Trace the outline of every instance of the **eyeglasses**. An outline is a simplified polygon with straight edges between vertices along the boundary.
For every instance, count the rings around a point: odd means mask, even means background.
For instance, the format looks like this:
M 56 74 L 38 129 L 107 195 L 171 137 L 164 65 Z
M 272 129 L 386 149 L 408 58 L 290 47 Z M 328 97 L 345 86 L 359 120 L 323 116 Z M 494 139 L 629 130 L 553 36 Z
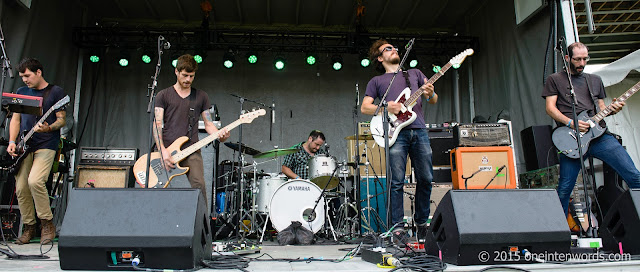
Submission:
M 381 52 L 383 53 L 383 52 L 387 51 L 391 51 L 393 50 L 398 51 L 398 48 L 394 46 L 388 46 L 384 48 L 383 48 Z
M 590 60 L 590 57 L 589 56 L 582 58 L 578 58 L 572 57 L 572 60 L 577 61 L 575 62 L 585 61 L 585 62 Z

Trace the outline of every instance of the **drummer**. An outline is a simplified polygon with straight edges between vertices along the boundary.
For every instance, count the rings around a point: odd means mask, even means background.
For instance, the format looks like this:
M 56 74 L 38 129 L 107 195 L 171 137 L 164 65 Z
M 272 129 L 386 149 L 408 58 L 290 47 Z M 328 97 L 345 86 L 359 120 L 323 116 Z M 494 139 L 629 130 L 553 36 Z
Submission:
M 297 152 L 287 155 L 284 159 L 281 172 L 291 179 L 308 179 L 309 177 L 308 161 L 316 155 L 326 154 L 326 149 L 320 149 L 325 142 L 325 136 L 320 130 L 312 130 L 306 142 L 302 142 L 292 147 L 299 150 Z

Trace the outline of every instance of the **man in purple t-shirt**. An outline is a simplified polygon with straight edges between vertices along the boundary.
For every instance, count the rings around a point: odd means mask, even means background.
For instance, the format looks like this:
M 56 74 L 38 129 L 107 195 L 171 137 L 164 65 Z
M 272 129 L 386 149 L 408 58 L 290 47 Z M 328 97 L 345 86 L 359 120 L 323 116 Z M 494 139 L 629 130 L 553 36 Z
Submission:
M 414 170 L 417 183 L 415 200 L 416 208 L 414 219 L 418 227 L 417 235 L 418 240 L 423 242 L 426 235 L 428 218 L 430 211 L 430 197 L 433 177 L 432 158 L 432 152 L 425 124 L 422 107 L 422 100 L 418 99 L 412 109 L 417 115 L 415 120 L 400 131 L 395 142 L 390 148 L 391 179 L 390 188 L 390 205 L 391 223 L 394 227 L 393 232 L 394 241 L 398 244 L 405 244 L 407 235 L 402 222 L 404 214 L 403 205 L 403 188 L 406 168 L 407 154 L 411 159 Z M 397 48 L 393 46 L 384 40 L 376 40 L 369 49 L 369 56 L 375 64 L 376 70 L 385 73 L 371 79 L 368 84 L 361 108 L 363 114 L 374 115 L 377 105 L 373 103 L 376 98 L 380 99 L 385 93 L 394 74 L 398 70 L 400 59 Z M 402 103 L 396 103 L 395 101 L 403 90 L 409 86 L 411 94 L 416 91 L 421 91 L 429 104 L 436 104 L 439 96 L 435 93 L 433 84 L 427 84 L 427 79 L 421 71 L 416 69 L 406 71 L 400 71 L 393 83 L 385 100 L 388 101 L 388 111 L 392 114 L 398 114 L 403 108 Z

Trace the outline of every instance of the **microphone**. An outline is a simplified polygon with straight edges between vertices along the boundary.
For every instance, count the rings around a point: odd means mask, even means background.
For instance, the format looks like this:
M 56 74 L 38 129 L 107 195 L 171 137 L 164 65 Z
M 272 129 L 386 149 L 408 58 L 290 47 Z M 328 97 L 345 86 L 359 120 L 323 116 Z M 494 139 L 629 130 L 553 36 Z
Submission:
M 356 106 L 359 106 L 360 104 L 359 96 L 359 92 L 358 83 L 355 84 L 356 90 Z
M 330 145 L 327 143 L 325 143 L 325 150 L 328 156 L 329 153 Z
M 275 124 L 275 102 L 272 100 L 271 114 L 272 118 L 272 123 Z
M 160 41 L 162 45 L 163 43 L 163 49 L 170 49 L 171 45 L 169 41 L 167 41 L 161 34 L 159 37 L 159 41 Z

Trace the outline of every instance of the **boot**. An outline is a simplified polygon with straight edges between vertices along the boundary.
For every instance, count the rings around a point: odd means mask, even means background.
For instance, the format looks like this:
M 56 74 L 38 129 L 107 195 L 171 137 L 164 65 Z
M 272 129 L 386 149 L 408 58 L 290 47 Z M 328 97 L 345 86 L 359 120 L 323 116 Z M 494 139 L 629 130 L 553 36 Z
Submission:
M 34 238 L 36 233 L 36 229 L 35 224 L 31 225 L 23 225 L 23 230 L 22 235 L 18 238 L 16 239 L 15 243 L 19 245 L 25 244 L 29 244 L 30 240 Z
M 41 221 L 41 244 L 50 243 L 48 242 L 53 243 L 53 241 L 56 235 L 56 228 L 54 224 L 53 224 L 51 220 L 47 220 L 43 219 Z

